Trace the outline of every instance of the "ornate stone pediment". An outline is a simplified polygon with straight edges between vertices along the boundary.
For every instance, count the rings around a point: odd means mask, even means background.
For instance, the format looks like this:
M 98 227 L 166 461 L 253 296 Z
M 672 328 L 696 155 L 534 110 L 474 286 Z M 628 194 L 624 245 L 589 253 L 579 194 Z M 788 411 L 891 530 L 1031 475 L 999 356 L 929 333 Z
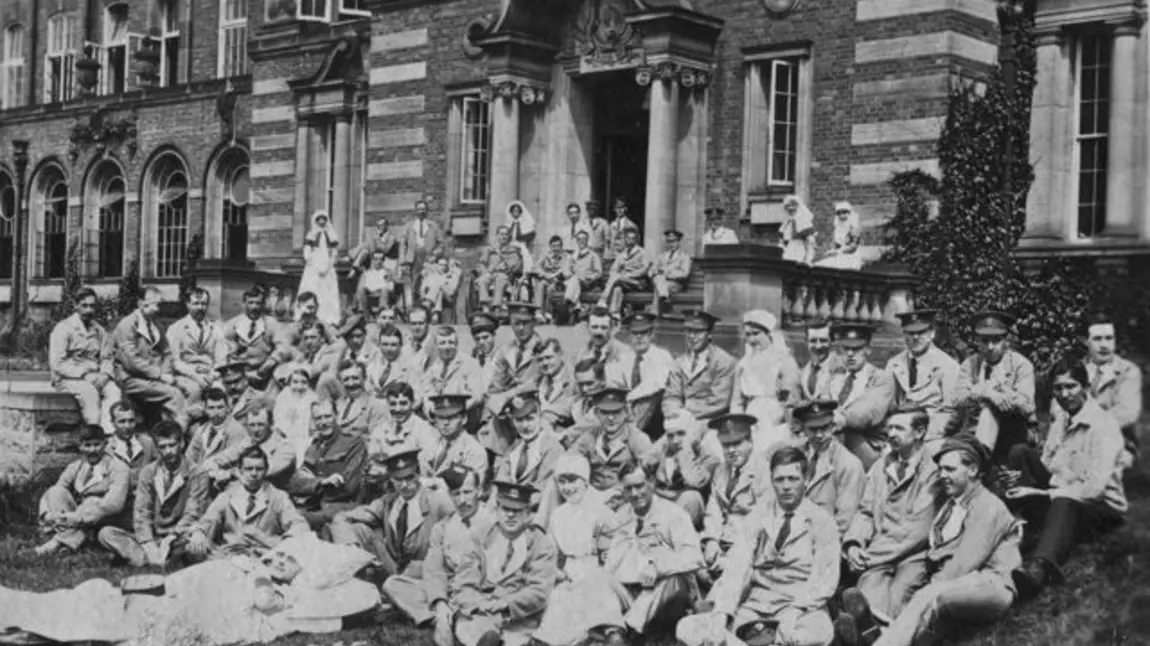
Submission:
M 571 46 L 569 54 L 579 58 L 580 69 L 624 68 L 643 64 L 643 53 L 641 39 L 635 28 L 626 22 L 626 15 L 641 10 L 641 5 L 634 0 L 585 0 L 570 22 Z

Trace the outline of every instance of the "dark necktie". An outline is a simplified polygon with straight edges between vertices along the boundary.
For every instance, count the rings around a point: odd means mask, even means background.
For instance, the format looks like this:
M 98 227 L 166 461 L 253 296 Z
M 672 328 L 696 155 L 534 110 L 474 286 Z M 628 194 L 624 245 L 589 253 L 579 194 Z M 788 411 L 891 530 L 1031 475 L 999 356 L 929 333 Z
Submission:
M 215 439 L 216 435 L 216 431 L 213 426 L 209 426 L 207 432 L 207 436 L 205 444 L 205 449 L 211 446 Z
M 500 572 L 505 572 L 507 567 L 511 562 L 514 557 L 515 551 L 514 546 L 514 542 L 512 539 L 508 539 L 508 545 L 503 564 L 500 569 Z
M 726 492 L 727 497 L 729 502 L 738 485 L 741 474 L 741 469 L 736 469 L 731 472 Z
M 984 364 L 983 377 L 982 381 L 990 381 L 993 365 L 988 362 Z
M 808 485 L 816 473 L 819 455 L 818 451 L 809 450 L 810 458 L 808 465 Z
M 644 353 L 640 352 L 636 352 L 635 358 L 631 375 L 631 388 L 635 388 L 641 383 L 641 365 Z
M 444 360 L 443 366 L 440 377 L 441 381 L 446 381 L 449 371 L 450 363 Z
M 850 396 L 853 389 L 857 372 L 849 372 L 845 380 L 838 396 L 837 401 L 840 406 L 843 405 Z
M 522 360 L 523 352 L 523 347 L 517 343 L 514 358 L 514 364 L 511 368 L 518 368 Z
M 645 523 L 645 519 L 640 516 L 636 516 L 635 523 L 635 536 L 638 537 L 641 535 L 644 528 Z
M 397 554 L 401 553 L 404 540 L 408 531 L 408 503 L 405 499 L 401 504 L 395 525 L 396 532 L 394 545 L 396 549 Z
M 199 330 L 198 345 L 202 346 L 204 342 L 205 331 L 205 327 L 203 321 L 197 323 Z
M 793 516 L 793 512 L 785 512 L 783 522 L 775 541 L 775 546 L 776 552 L 781 551 L 789 536 L 791 529 L 791 521 Z
M 597 363 L 601 363 L 603 360 L 603 349 L 601 346 L 597 346 L 594 350 L 593 355 L 594 361 Z
M 345 422 L 348 420 L 351 408 L 354 402 L 354 399 L 349 398 L 345 406 L 341 416 L 341 421 Z
M 521 483 L 527 471 L 529 459 L 528 461 L 529 443 L 525 442 L 520 452 L 517 462 L 515 474 L 516 474 L 516 481 Z
M 917 358 L 913 355 L 911 355 L 908 362 L 909 382 L 909 387 L 914 388 L 917 382 L 918 374 Z
M 519 222 L 515 221 L 512 226 L 511 235 L 511 239 L 515 241 L 519 240 L 521 235 Z
M 822 365 L 812 362 L 807 385 L 807 391 L 813 396 L 816 391 L 819 372 Z
M 948 503 L 940 514 L 934 526 L 936 543 L 942 543 L 943 537 L 943 533 L 952 515 L 954 508 L 953 500 Z
M 245 517 L 250 517 L 255 509 L 256 505 L 256 492 L 250 492 L 249 495 L 248 500 L 245 511 Z
M 905 478 L 908 467 L 907 463 L 903 460 L 899 460 L 897 464 L 896 471 L 897 479 L 898 483 L 902 483 Z
M 449 448 L 447 444 L 444 444 L 438 454 L 433 469 L 434 473 L 439 473 L 444 465 L 448 456 Z
M 249 342 L 254 340 L 254 338 L 256 335 L 256 320 L 250 318 L 249 322 L 249 326 L 247 334 L 247 338 Z

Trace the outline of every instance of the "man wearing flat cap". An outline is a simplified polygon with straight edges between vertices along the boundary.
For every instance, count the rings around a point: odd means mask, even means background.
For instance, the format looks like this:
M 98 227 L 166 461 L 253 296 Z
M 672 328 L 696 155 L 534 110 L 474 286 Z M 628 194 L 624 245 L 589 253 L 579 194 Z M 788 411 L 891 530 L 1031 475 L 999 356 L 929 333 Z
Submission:
M 494 477 L 496 481 L 514 483 L 531 487 L 540 493 L 539 509 L 535 524 L 546 528 L 549 512 L 558 502 L 552 478 L 555 463 L 564 450 L 556 431 L 541 415 L 538 391 L 526 391 L 508 402 L 508 414 L 514 426 L 518 437 L 507 453 L 496 462 Z
M 954 412 L 960 369 L 958 362 L 933 344 L 938 310 L 921 309 L 898 314 L 904 338 L 906 349 L 888 360 L 886 368 L 894 379 L 896 388 L 895 407 L 922 407 L 930 413 L 930 427 L 926 438 L 928 442 L 936 442 L 942 438 Z
M 708 312 L 700 310 L 686 312 L 685 324 L 687 351 L 676 360 L 669 376 L 662 406 L 665 418 L 683 409 L 699 420 L 711 419 L 728 412 L 736 363 L 732 356 L 712 342 L 712 330 L 719 319 Z
M 535 305 L 528 303 L 516 302 L 509 305 L 509 318 L 514 338 L 508 345 L 500 349 L 495 357 L 496 365 L 495 374 L 487 393 L 487 409 L 486 414 L 490 415 L 490 422 L 484 425 L 479 434 L 485 448 L 495 456 L 503 455 L 514 439 L 514 428 L 503 415 L 508 400 L 526 391 L 538 388 L 540 373 L 536 350 L 543 341 L 535 331 Z
M 354 314 L 348 317 L 339 331 L 341 339 L 333 344 L 330 350 L 331 356 L 328 370 L 320 376 L 316 387 L 317 393 L 333 400 L 339 399 L 346 394 L 342 386 L 340 373 L 342 365 L 346 362 L 354 362 L 366 366 L 378 363 L 382 360 L 378 346 L 367 343 L 367 321 L 362 315 Z
M 465 425 L 467 417 L 466 404 L 469 396 L 461 394 L 445 394 L 432 398 L 431 419 L 440 436 L 433 451 L 423 453 L 421 472 L 425 478 L 439 478 L 453 466 L 461 466 L 479 473 L 482 479 L 486 477 L 489 463 L 487 453 L 478 439 L 465 431 Z
M 1008 336 L 1014 324 L 1014 317 L 1001 312 L 988 311 L 975 314 L 971 320 L 971 326 L 976 337 L 978 350 L 962 363 L 956 397 L 957 412 L 950 431 L 970 431 L 990 450 L 995 465 L 1005 461 L 1012 446 L 1026 442 L 1029 424 L 1035 413 L 1035 376 L 1033 364 L 1026 358 L 1011 348 Z
M 834 438 L 837 403 L 832 400 L 806 402 L 794 409 L 794 418 L 801 425 L 804 441 L 801 447 L 807 457 L 808 470 L 806 488 L 806 496 L 833 516 L 840 535 L 846 531 L 857 511 L 862 497 L 866 473 L 860 459 Z
M 629 329 L 634 355 L 629 372 L 629 386 L 628 401 L 631 407 L 633 420 L 637 428 L 657 439 L 662 431 L 663 420 L 662 403 L 671 372 L 675 364 L 672 353 L 654 343 L 656 315 L 644 312 L 636 312 L 625 322 Z
M 910 646 L 931 635 L 945 635 L 948 628 L 939 621 L 947 617 L 960 618 L 962 622 L 995 620 L 1006 613 L 1015 600 L 1016 590 L 1010 573 L 1021 565 L 1019 547 L 1023 528 L 1003 502 L 981 484 L 980 478 L 989 464 L 989 452 L 980 441 L 965 433 L 945 439 L 934 458 L 939 468 L 939 481 L 943 497 L 930 528 L 926 556 L 927 570 L 931 573 L 928 584 L 913 595 L 902 611 L 874 642 L 875 646 Z M 863 634 L 871 631 L 874 617 L 863 595 L 844 595 L 844 611 L 850 614 Z
M 681 231 L 672 229 L 664 232 L 664 250 L 656 259 L 651 270 L 651 277 L 654 293 L 652 311 L 658 313 L 668 311 L 671 297 L 686 290 L 692 268 L 690 256 L 679 248 L 684 235 Z
M 607 280 L 598 304 L 607 307 L 616 317 L 620 317 L 625 293 L 643 290 L 648 286 L 651 267 L 651 261 L 647 253 L 639 244 L 639 233 L 637 229 L 626 229 L 623 233 L 624 246 L 622 252 L 615 258 L 608 275 Z
M 448 600 L 456 614 L 455 635 L 462 646 L 521 646 L 527 643 L 539 623 L 558 575 L 557 550 L 544 531 L 531 523 L 533 488 L 513 483 L 496 482 L 497 523 L 481 538 L 474 554 L 465 559 L 456 577 Z
M 724 459 L 715 470 L 705 514 L 702 541 L 706 581 L 713 582 L 722 574 L 730 548 L 742 534 L 749 515 L 759 502 L 770 494 L 769 453 L 765 450 L 755 450 L 751 432 L 757 420 L 752 416 L 741 414 L 728 414 L 711 420 L 709 427 L 713 429 L 722 450 Z
M 654 476 L 657 495 L 680 505 L 690 516 L 695 527 L 702 527 L 706 505 L 706 494 L 710 489 L 713 476 L 722 461 L 721 450 L 716 450 L 715 442 L 703 443 L 696 421 L 685 413 L 681 413 L 665 421 L 665 433 L 657 441 L 646 459 L 648 470 Z M 708 439 L 714 440 L 709 434 Z
M 428 549 L 430 535 L 434 525 L 451 514 L 452 504 L 446 493 L 423 486 L 420 476 L 419 450 L 410 450 L 390 455 L 386 461 L 387 473 L 392 486 L 390 491 L 367 504 L 336 514 L 330 525 L 331 541 L 337 544 L 354 545 L 374 554 L 385 578 L 404 575 L 407 579 L 419 580 L 422 575 L 422 563 Z M 383 591 L 389 593 L 385 579 Z
M 832 337 L 842 358 L 843 371 L 832 376 L 828 382 L 827 395 L 838 404 L 835 414 L 837 432 L 842 433 L 842 443 L 862 461 L 864 469 L 868 469 L 881 455 L 885 445 L 881 435 L 882 424 L 894 402 L 895 384 L 892 376 L 869 361 L 871 338 L 874 330 L 868 325 L 843 323 L 832 326 Z
M 620 504 L 619 491 L 620 471 L 629 464 L 640 464 L 647 460 L 652 448 L 651 440 L 630 422 L 626 401 L 626 390 L 609 388 L 601 391 L 595 396 L 595 406 L 599 424 L 593 431 L 580 435 L 570 450 L 582 454 L 591 465 L 590 485 L 615 507 Z
M 717 207 L 705 208 L 706 228 L 703 237 L 703 245 L 726 245 L 739 244 L 738 236 L 734 230 L 723 225 L 722 223 L 725 213 L 724 209 Z

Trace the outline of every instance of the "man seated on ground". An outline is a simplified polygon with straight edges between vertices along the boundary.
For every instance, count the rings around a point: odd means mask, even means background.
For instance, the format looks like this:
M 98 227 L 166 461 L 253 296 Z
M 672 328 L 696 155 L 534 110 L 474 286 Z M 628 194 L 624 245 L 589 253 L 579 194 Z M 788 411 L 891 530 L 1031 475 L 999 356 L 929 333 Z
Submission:
M 866 473 L 860 460 L 834 437 L 836 404 L 833 400 L 811 402 L 795 407 L 793 416 L 801 425 L 805 440 L 803 449 L 810 471 L 807 475 L 805 490 L 807 498 L 825 509 L 834 519 L 840 536 L 846 531 L 855 515 L 862 498 Z
M 370 266 L 358 277 L 355 293 L 355 300 L 362 315 L 374 318 L 374 314 L 381 308 L 389 306 L 393 299 L 393 292 L 395 285 L 393 272 L 385 267 L 385 251 L 381 249 L 376 249 L 371 252 Z
M 946 439 L 933 458 L 938 465 L 942 499 L 941 506 L 933 521 L 928 539 L 927 570 L 930 574 L 929 583 L 914 594 L 899 614 L 875 642 L 875 646 L 907 646 L 928 642 L 948 633 L 943 620 L 966 622 L 998 619 L 1008 611 L 1017 594 L 1010 573 L 1021 565 L 1019 546 L 1022 533 L 1021 525 L 1000 499 L 982 485 L 980 479 L 990 464 L 989 450 L 968 433 Z M 873 620 L 866 598 L 861 595 L 843 594 L 844 611 L 852 616 L 869 641 L 866 625 Z
M 157 456 L 156 448 L 152 436 L 139 430 L 139 417 L 131 403 L 125 400 L 115 403 L 111 409 L 114 428 L 114 433 L 109 437 L 106 450 L 108 454 L 118 459 L 128 466 L 130 473 L 127 510 L 131 508 L 132 498 L 140 472 L 147 464 L 154 462 Z
M 188 420 L 186 400 L 176 385 L 175 377 L 172 370 L 172 358 L 171 350 L 155 322 L 162 297 L 158 287 L 150 286 L 144 289 L 144 295 L 136 311 L 122 319 L 113 332 L 111 338 L 116 351 L 114 363 L 116 379 L 124 395 L 137 401 L 158 406 L 162 409 L 164 417 L 175 421 L 186 429 Z
M 243 454 L 254 448 L 261 449 L 266 462 L 261 478 L 280 488 L 286 488 L 296 465 L 295 449 L 285 437 L 275 429 L 272 410 L 267 407 L 255 407 L 248 411 L 244 420 L 247 437 L 244 442 L 230 447 L 203 461 L 194 476 L 208 480 L 211 485 L 203 489 L 197 485 L 195 491 L 207 491 L 207 499 L 196 501 L 205 505 L 214 497 L 242 475 L 240 460 Z
M 224 336 L 229 348 L 228 354 L 241 360 L 247 365 L 249 381 L 258 390 L 276 390 L 273 378 L 275 369 L 286 357 L 291 336 L 278 334 L 279 327 L 274 318 L 265 315 L 264 309 L 265 295 L 261 287 L 253 286 L 243 294 L 244 312 L 230 319 L 225 325 Z
M 337 420 L 342 431 L 348 435 L 366 440 L 371 436 L 372 430 L 386 423 L 388 415 L 385 404 L 367 392 L 365 386 L 366 371 L 363 364 L 346 359 L 338 366 L 338 374 L 342 396 L 335 400 Z
M 694 605 L 697 588 L 694 581 L 695 573 L 703 564 L 699 538 L 686 511 L 676 504 L 655 495 L 655 482 L 641 463 L 635 462 L 625 466 L 619 474 L 626 504 L 617 512 L 614 525 L 619 528 L 606 555 L 604 567 L 626 591 L 631 598 L 629 609 L 624 613 L 624 629 L 630 638 L 648 637 L 650 632 L 672 626 Z
M 681 413 L 665 421 L 665 435 L 656 441 L 646 460 L 649 472 L 654 475 L 656 495 L 679 505 L 690 515 L 693 525 L 697 528 L 702 527 L 707 495 L 710 491 L 713 477 L 722 460 L 720 455 L 702 441 L 694 420 L 685 414 Z
M 934 345 L 937 310 L 924 309 L 898 314 L 907 349 L 892 357 L 885 367 L 892 376 L 896 385 L 895 407 L 922 407 L 930 414 L 930 425 L 927 440 L 934 449 L 942 439 L 953 415 L 958 384 L 960 367 L 957 361 Z
M 528 391 L 510 400 L 508 414 L 514 424 L 518 438 L 507 453 L 496 462 L 493 480 L 529 486 L 539 493 L 538 512 L 535 522 L 540 527 L 547 527 L 550 510 L 558 504 L 557 493 L 552 478 L 556 462 L 564 449 L 555 430 L 540 416 L 538 392 Z
M 669 376 L 662 403 L 663 415 L 668 417 L 680 409 L 684 409 L 698 420 L 712 419 L 726 413 L 729 409 L 736 363 L 735 359 L 712 342 L 712 330 L 719 319 L 705 310 L 688 311 L 684 322 L 687 351 L 676 360 Z
M 644 464 L 652 451 L 651 440 L 630 422 L 626 401 L 626 391 L 621 389 L 604 389 L 597 394 L 595 401 L 596 411 L 599 422 L 597 428 L 580 436 L 569 450 L 583 455 L 588 460 L 591 469 L 590 484 L 612 509 L 617 509 L 623 501 L 620 489 L 622 471 L 629 465 Z M 650 481 L 654 492 L 654 477 Z
M 638 230 L 629 228 L 624 231 L 625 251 L 614 260 L 598 305 L 607 308 L 614 317 L 620 318 L 625 293 L 647 289 L 650 281 L 651 262 L 646 251 L 639 244 Z
M 122 398 L 121 391 L 113 379 L 113 365 L 114 347 L 106 331 L 97 321 L 97 295 L 93 289 L 85 287 L 77 290 L 73 297 L 75 313 L 54 326 L 49 341 L 49 363 L 52 384 L 56 389 L 73 395 L 77 400 L 84 423 L 90 425 L 102 425 L 109 434 L 112 430 L 110 407 Z
M 250 381 L 247 363 L 243 361 L 231 361 L 220 368 L 222 384 L 229 401 L 229 414 L 236 421 L 243 424 L 251 410 L 274 407 L 274 396 L 265 391 L 259 390 L 252 386 Z
M 367 343 L 366 320 L 362 315 L 354 314 L 348 317 L 340 331 L 341 340 L 332 345 L 330 352 L 332 356 L 329 362 L 329 369 L 320 375 L 316 389 L 317 394 L 322 398 L 339 399 L 347 395 L 342 385 L 344 365 L 351 363 L 363 367 L 380 361 L 380 349 L 373 344 Z
M 450 515 L 452 510 L 451 502 L 445 492 L 422 486 L 419 470 L 419 452 L 415 449 L 391 455 L 386 462 L 391 490 L 367 504 L 337 514 L 330 524 L 331 539 L 336 544 L 354 545 L 375 555 L 379 569 L 378 577 L 384 586 L 384 592 L 388 593 L 387 579 L 403 574 L 408 583 L 422 578 L 422 563 L 428 549 L 430 534 L 436 523 Z
M 210 302 L 210 292 L 198 287 L 186 293 L 185 304 L 188 314 L 168 327 L 165 335 L 172 355 L 172 368 L 176 378 L 176 385 L 184 395 L 192 418 L 199 417 L 202 412 L 202 393 L 218 380 L 217 367 L 227 362 L 227 345 L 224 339 L 222 326 L 208 319 L 207 312 Z
M 345 434 L 336 423 L 334 406 L 330 400 L 320 400 L 311 404 L 311 441 L 306 450 L 299 468 L 293 475 L 288 489 L 311 528 L 317 532 L 324 529 L 338 513 L 352 508 L 358 503 L 367 462 L 367 450 L 363 439 Z
M 733 414 L 717 418 L 711 422 L 725 457 L 715 470 L 705 514 L 702 543 L 705 570 L 700 573 L 700 578 L 706 585 L 715 582 L 725 569 L 730 549 L 751 521 L 749 516 L 761 501 L 771 493 L 770 466 L 770 454 L 765 450 L 755 451 L 752 439 L 752 430 L 757 418 L 743 414 Z
M 486 311 L 503 309 L 509 291 L 526 274 L 532 270 L 530 254 L 521 243 L 511 240 L 509 228 L 501 224 L 496 231 L 496 244 L 485 249 L 481 256 L 480 274 L 474 280 L 481 308 Z M 518 295 L 512 295 L 512 300 L 518 300 Z
M 572 409 L 577 397 L 577 387 L 567 366 L 562 347 L 558 339 L 549 338 L 536 348 L 536 360 L 539 365 L 539 384 L 540 416 L 556 430 L 562 437 L 566 437 L 566 430 L 573 425 Z
M 544 531 L 531 523 L 531 502 L 535 490 L 521 485 L 496 482 L 497 523 L 480 538 L 475 554 L 464 560 L 454 582 L 448 601 L 456 612 L 455 637 L 462 646 L 521 646 L 527 643 L 538 624 L 558 575 L 556 548 Z
M 840 352 L 843 370 L 827 379 L 827 393 L 820 393 L 820 399 L 828 398 L 839 403 L 834 415 L 836 432 L 841 435 L 841 443 L 861 460 L 863 468 L 867 469 L 879 459 L 885 446 L 881 436 L 882 424 L 894 402 L 895 384 L 892 375 L 870 362 L 870 345 L 874 329 L 868 324 L 843 324 L 832 326 L 832 337 Z
M 662 402 L 674 364 L 674 359 L 670 352 L 654 343 L 654 327 L 656 316 L 645 312 L 639 312 L 632 315 L 627 321 L 634 350 L 634 359 L 630 370 L 628 399 L 636 426 L 654 439 L 662 432 L 663 419 Z
M 651 310 L 656 313 L 663 313 L 669 309 L 671 297 L 686 290 L 691 273 L 691 257 L 679 248 L 684 234 L 677 230 L 669 230 L 664 233 L 664 250 L 657 258 L 651 269 L 651 279 L 654 291 L 654 300 Z
M 532 290 L 535 304 L 541 312 L 548 312 L 551 294 L 565 291 L 565 284 L 571 277 L 570 256 L 564 251 L 562 237 L 555 235 L 549 239 L 548 249 L 534 264 L 532 275 Z
M 542 340 L 535 330 L 535 306 L 528 303 L 512 303 L 509 308 L 510 326 L 514 337 L 510 344 L 499 350 L 496 359 L 497 365 L 486 398 L 486 406 L 490 421 L 480 429 L 478 435 L 484 446 L 494 457 L 503 455 L 514 439 L 514 428 L 502 414 L 508 400 L 527 390 L 537 390 L 539 382 L 539 363 L 537 359 L 537 348 L 542 344 Z
M 579 353 L 576 360 L 591 358 L 604 366 L 605 374 L 608 387 L 630 389 L 630 377 L 634 367 L 635 355 L 631 348 L 616 338 L 617 326 L 611 312 L 599 305 L 591 310 L 587 320 L 589 339 L 588 343 Z
M 386 325 L 380 328 L 375 340 L 379 352 L 375 360 L 365 366 L 365 388 L 372 397 L 383 399 L 390 384 L 407 383 L 414 391 L 419 385 L 416 380 L 422 378 L 422 373 L 414 368 L 411 363 L 403 354 L 403 333 L 395 325 Z
M 432 399 L 431 417 L 439 433 L 439 438 L 433 451 L 423 451 L 421 457 L 421 472 L 424 478 L 435 479 L 440 478 L 447 470 L 454 466 L 460 466 L 474 471 L 484 477 L 488 469 L 488 456 L 483 447 L 473 435 L 465 432 L 465 424 L 467 416 L 465 405 L 469 395 L 455 394 L 445 394 Z
M 297 344 L 289 347 L 284 361 L 278 365 L 274 372 L 274 378 L 277 384 L 286 386 L 291 374 L 300 369 L 306 370 L 312 389 L 316 388 L 322 375 L 331 370 L 338 356 L 338 346 L 327 342 L 328 333 L 327 328 L 322 322 L 316 321 L 302 326 Z
M 576 398 L 572 405 L 572 424 L 567 430 L 563 442 L 569 449 L 583 435 L 596 431 L 600 424 L 595 405 L 596 397 L 607 387 L 604 367 L 591 357 L 577 362 L 573 368 L 573 378 L 575 382 Z
M 957 411 L 949 433 L 971 431 L 991 452 L 994 465 L 1004 464 L 1012 447 L 1027 440 L 1029 423 L 1035 413 L 1035 380 L 1034 367 L 1028 359 L 1011 349 L 1008 336 L 1014 323 L 1014 317 L 998 312 L 982 312 L 972 317 L 971 325 L 977 338 L 978 350 L 962 363 L 956 402 Z
M 414 391 L 406 382 L 392 382 L 387 386 L 383 395 L 387 403 L 389 415 L 385 421 L 373 429 L 368 440 L 368 452 L 373 462 L 372 467 L 381 467 L 388 456 L 401 451 L 415 448 L 421 450 L 421 459 L 430 461 L 439 443 L 439 433 L 432 424 L 415 414 Z
M 724 574 L 710 592 L 707 605 L 713 610 L 682 620 L 675 634 L 687 646 L 706 644 L 784 644 L 790 646 L 829 646 L 835 637 L 827 607 L 839 580 L 839 539 L 830 514 L 807 498 L 804 491 L 808 466 L 802 450 L 787 446 L 777 450 L 770 459 L 770 476 L 774 494 L 762 502 L 749 518 L 743 535 L 735 540 Z
M 473 395 L 467 405 L 469 410 L 480 403 L 483 394 L 482 371 L 478 363 L 474 358 L 460 353 L 458 335 L 452 326 L 442 326 L 437 329 L 435 337 L 436 351 L 428 371 L 423 375 L 424 381 L 418 389 L 423 400 L 418 408 L 427 411 L 429 398 L 446 393 L 467 393 Z
M 152 432 L 159 458 L 142 468 L 134 493 L 132 520 L 132 530 L 110 525 L 99 530 L 98 537 L 100 544 L 136 568 L 151 565 L 163 567 L 181 563 L 188 535 L 200 513 L 192 493 L 191 466 L 183 454 L 183 431 L 174 422 L 164 421 L 156 425 Z
M 1090 395 L 1101 408 L 1112 416 L 1122 429 L 1125 445 L 1123 468 L 1128 469 L 1136 462 L 1140 441 L 1137 422 L 1142 410 L 1142 370 L 1135 364 L 1115 353 L 1115 327 L 1113 321 L 1104 315 L 1096 315 L 1090 320 L 1086 330 L 1085 343 L 1088 353 L 1085 363 L 1090 377 Z
M 1089 378 L 1087 367 L 1079 362 L 1062 361 L 1051 370 L 1053 398 L 1058 405 L 1051 408 L 1054 418 L 1041 451 L 1021 443 L 1010 451 L 1006 497 L 1010 508 L 1026 522 L 1022 548 L 1027 557 L 1026 567 L 1014 576 L 1023 599 L 1034 595 L 1048 583 L 1062 581 L 1061 569 L 1077 544 L 1093 540 L 1122 524 L 1129 505 L 1124 490 L 1122 456 L 1125 446 L 1121 430 L 1116 420 L 1102 409 L 1089 394 Z
M 307 521 L 296 509 L 287 494 L 267 481 L 268 467 L 268 455 L 258 446 L 252 446 L 242 452 L 237 461 L 239 474 L 236 483 L 216 497 L 190 532 L 187 548 L 188 555 L 198 560 L 213 555 L 225 556 L 230 553 L 260 554 L 274 547 L 287 537 L 310 533 Z
M 81 457 L 67 465 L 56 483 L 48 489 L 39 501 L 39 518 L 41 531 L 52 536 L 35 550 L 36 556 L 49 556 L 62 549 L 76 551 L 88 540 L 95 537 L 98 531 L 107 524 L 122 519 L 129 492 L 130 471 L 126 463 L 106 453 L 107 439 L 103 428 L 96 425 L 84 425 L 79 438 Z
M 935 513 L 935 498 L 938 478 L 937 467 L 924 446 L 931 418 L 930 413 L 921 407 L 894 411 L 885 422 L 885 433 L 891 451 L 869 470 L 860 507 L 843 539 L 843 557 L 852 578 L 857 575 L 857 581 L 848 596 L 860 594 L 866 599 L 871 610 L 884 624 L 898 615 L 914 593 L 928 582 L 926 551 L 930 529 Z M 844 643 L 857 633 L 857 624 L 845 632 L 837 631 Z M 836 626 L 843 621 L 853 624 L 854 618 L 847 614 L 845 619 L 836 619 Z
M 189 434 L 185 458 L 189 467 L 195 470 L 206 460 L 232 447 L 242 444 L 248 438 L 244 426 L 234 419 L 230 414 L 227 395 L 222 389 L 212 387 L 206 390 L 203 397 L 206 420 L 193 426 Z

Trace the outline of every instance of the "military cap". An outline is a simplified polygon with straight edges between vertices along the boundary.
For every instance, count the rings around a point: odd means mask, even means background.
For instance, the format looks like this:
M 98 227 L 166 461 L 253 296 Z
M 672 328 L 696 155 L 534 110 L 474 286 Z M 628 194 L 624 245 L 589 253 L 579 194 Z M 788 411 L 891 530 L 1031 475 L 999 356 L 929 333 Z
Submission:
M 595 405 L 598 410 L 605 412 L 616 412 L 625 408 L 628 391 L 620 388 L 605 388 L 595 393 Z
M 497 320 L 493 317 L 486 313 L 476 313 L 471 317 L 469 323 L 472 334 L 483 332 L 489 332 L 494 333 L 497 329 L 499 325 Z
M 936 463 L 940 462 L 941 457 L 948 453 L 958 451 L 966 454 L 974 460 L 980 470 L 985 469 L 991 459 L 990 451 L 973 434 L 965 432 L 945 439 L 940 448 L 935 452 L 934 459 Z
M 246 361 L 234 357 L 225 361 L 217 368 L 223 377 L 232 374 L 243 374 L 247 372 L 249 366 Z
M 436 417 L 450 417 L 461 414 L 465 411 L 467 401 L 470 396 L 461 394 L 442 394 L 430 398 L 432 406 L 432 415 Z
M 724 209 L 720 207 L 709 207 L 704 210 L 704 214 L 709 218 L 718 218 L 722 217 L 725 213 Z
M 690 310 L 684 313 L 684 324 L 687 329 L 696 330 L 710 331 L 719 320 L 715 315 L 703 310 Z
M 362 331 L 366 331 L 366 319 L 359 313 L 348 316 L 339 330 L 340 337 L 346 337 L 354 331 L 358 329 Z
M 653 329 L 657 316 L 646 312 L 636 312 L 627 318 L 626 323 L 629 329 L 633 333 L 642 333 L 647 332 Z
M 925 331 L 933 327 L 938 314 L 938 310 L 932 309 L 920 309 L 898 314 L 903 331 L 911 333 L 917 333 Z
M 86 424 L 81 427 L 78 439 L 80 442 L 89 441 L 102 441 L 106 440 L 108 435 L 102 426 L 94 424 Z
M 720 443 L 727 444 L 743 441 L 751 437 L 753 426 L 757 423 L 757 418 L 751 415 L 741 414 L 725 414 L 713 419 L 708 423 L 708 427 L 717 431 L 717 436 Z
M 419 472 L 419 461 L 420 449 L 408 449 L 386 456 L 385 461 L 388 475 L 392 476 L 405 475 Z
M 510 398 L 505 405 L 505 409 L 513 419 L 521 419 L 538 410 L 539 406 L 539 394 L 537 390 L 529 390 Z
M 832 338 L 844 347 L 851 348 L 858 348 L 866 346 L 870 343 L 873 333 L 873 329 L 870 325 L 850 323 L 834 324 L 831 331 Z
M 515 509 L 526 509 L 531 505 L 532 495 L 537 491 L 533 486 L 501 481 L 493 483 L 497 490 L 497 500 L 498 504 L 504 507 Z
M 1001 312 L 995 311 L 985 311 L 975 314 L 971 319 L 971 325 L 976 335 L 983 336 L 1004 336 L 1008 334 L 1014 324 L 1015 320 L 1011 315 Z
M 439 473 L 439 477 L 443 480 L 449 491 L 457 491 L 464 485 L 468 476 L 477 473 L 472 470 L 459 465 L 452 465 L 445 470 Z
M 838 407 L 837 401 L 832 400 L 816 400 L 802 403 L 793 410 L 793 417 L 805 426 L 809 426 L 817 428 L 833 422 L 834 414 Z
M 683 240 L 684 234 L 680 231 L 675 229 L 665 230 L 664 235 L 667 238 L 672 238 L 676 240 Z
M 529 320 L 534 320 L 534 316 L 538 308 L 534 304 L 522 302 L 513 302 L 508 304 L 508 311 L 510 318 L 514 319 L 517 317 L 523 318 L 524 317 Z

